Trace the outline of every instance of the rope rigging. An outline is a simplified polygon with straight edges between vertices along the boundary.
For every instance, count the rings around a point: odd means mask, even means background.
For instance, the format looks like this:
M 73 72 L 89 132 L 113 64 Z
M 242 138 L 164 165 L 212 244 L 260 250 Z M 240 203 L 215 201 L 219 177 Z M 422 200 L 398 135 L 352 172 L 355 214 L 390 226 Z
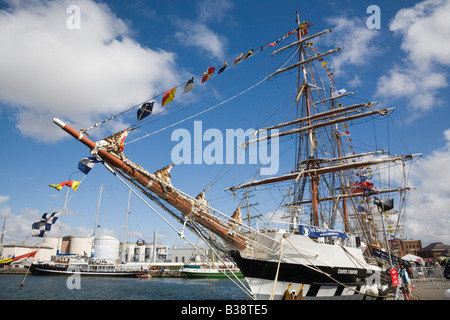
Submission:
M 265 46 L 261 46 L 259 50 L 255 52 L 252 47 L 248 53 L 244 56 L 242 53 L 239 57 L 235 59 L 233 64 L 228 67 L 227 59 L 222 66 L 218 67 L 219 69 L 218 73 L 214 74 L 215 67 L 210 67 L 207 72 L 193 76 L 188 82 L 188 83 L 197 79 L 202 78 L 202 83 L 212 78 L 216 77 L 223 72 L 227 71 L 232 67 L 244 61 L 245 60 L 253 57 L 259 53 L 272 46 L 276 46 L 279 42 L 285 39 L 289 36 L 296 33 L 297 29 L 296 30 L 288 32 L 274 41 L 269 42 Z M 80 129 L 80 132 L 87 134 L 87 132 L 95 128 L 99 127 L 105 123 L 110 121 L 118 117 L 128 113 L 133 110 L 144 105 L 144 104 L 161 97 L 166 93 L 160 93 L 146 100 L 126 109 L 102 121 L 96 123 L 90 127 L 86 129 Z M 188 101 L 215 88 L 211 88 L 197 94 L 182 102 L 180 104 Z M 129 127 L 130 130 L 139 127 L 138 123 L 142 122 L 144 119 L 139 119 L 136 124 Z M 176 90 L 186 85 L 186 81 L 182 83 L 177 85 L 171 90 Z M 175 100 L 177 98 L 175 96 L 171 101 Z M 206 73 L 207 77 L 208 78 L 204 78 Z M 162 112 L 166 112 L 165 108 Z M 184 93 L 187 93 L 186 89 Z

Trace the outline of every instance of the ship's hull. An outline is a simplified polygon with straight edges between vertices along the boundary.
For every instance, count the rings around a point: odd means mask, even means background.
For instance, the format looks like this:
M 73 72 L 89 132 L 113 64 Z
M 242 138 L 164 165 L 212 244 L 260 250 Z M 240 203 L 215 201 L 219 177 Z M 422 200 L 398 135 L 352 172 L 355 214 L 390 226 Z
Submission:
M 319 267 L 325 274 L 316 271 L 315 267 L 310 265 L 302 265 L 291 263 L 280 263 L 274 294 L 274 300 L 281 300 L 289 287 L 289 292 L 295 291 L 297 296 L 301 287 L 303 290 L 302 299 L 338 299 L 351 300 L 374 299 L 374 297 L 361 294 L 366 292 L 368 285 L 366 281 L 368 270 L 353 268 L 354 269 L 345 268 Z M 270 297 L 274 288 L 275 277 L 277 273 L 278 263 L 273 261 L 256 260 L 243 258 L 237 250 L 231 253 L 234 260 L 244 275 L 247 282 L 253 294 L 257 300 L 268 300 Z M 346 274 L 342 274 L 344 269 Z
M 30 272 L 35 275 L 60 276 L 70 276 L 76 274 L 83 276 L 106 277 L 136 277 L 137 274 L 142 274 L 142 271 L 100 271 L 86 270 L 82 270 L 78 268 L 71 268 L 68 266 L 59 266 L 40 264 L 32 264 L 30 267 Z
M 289 293 L 294 291 L 297 296 L 302 286 L 302 299 L 340 299 L 351 300 L 376 299 L 380 297 L 381 280 L 383 272 L 379 267 L 369 265 L 364 261 L 361 250 L 358 256 L 358 248 L 347 248 L 334 244 L 319 243 L 305 236 L 291 234 L 289 238 L 294 247 L 285 246 L 283 250 L 282 259 L 279 261 L 279 255 L 266 255 L 250 254 L 236 250 L 230 252 L 233 259 L 243 274 L 255 298 L 259 300 L 265 300 L 270 299 L 272 294 L 274 300 L 281 300 L 289 287 Z M 259 238 L 259 244 L 265 242 L 265 247 L 273 247 L 277 253 L 280 237 L 275 234 L 272 237 Z

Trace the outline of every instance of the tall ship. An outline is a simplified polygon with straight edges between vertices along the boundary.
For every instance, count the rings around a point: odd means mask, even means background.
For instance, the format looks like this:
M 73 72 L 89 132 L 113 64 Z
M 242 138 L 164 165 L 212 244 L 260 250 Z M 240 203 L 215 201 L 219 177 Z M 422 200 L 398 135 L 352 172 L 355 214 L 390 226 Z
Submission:
M 370 122 L 370 129 L 362 129 L 361 139 L 372 139 L 372 127 L 379 119 L 388 121 L 393 108 L 379 107 L 377 102 L 359 100 L 355 103 L 348 103 L 358 93 L 336 88 L 333 74 L 326 61 L 344 48 L 333 48 L 322 51 L 314 44 L 333 32 L 329 29 L 313 34 L 310 21 L 301 22 L 298 13 L 295 28 L 275 40 L 239 57 L 226 70 L 236 68 L 258 54 L 271 50 L 270 59 L 278 59 L 277 66 L 259 82 L 274 83 L 279 80 L 291 84 L 276 88 L 285 98 L 282 107 L 273 109 L 273 114 L 284 114 L 282 121 L 263 126 L 248 135 L 241 147 L 250 151 L 253 145 L 266 143 L 272 147 L 295 141 L 296 148 L 289 160 L 293 167 L 283 173 L 265 177 L 258 172 L 252 174 L 252 178 L 228 187 L 226 191 L 241 199 L 234 212 L 224 213 L 211 206 L 207 200 L 208 185 L 196 196 L 190 196 L 172 184 L 170 172 L 175 163 L 154 172 L 148 171 L 125 156 L 123 138 L 137 132 L 131 127 L 96 142 L 88 138 L 87 130 L 77 130 L 57 117 L 53 120 L 55 124 L 89 148 L 92 156 L 125 184 L 156 204 L 158 208 L 178 221 L 183 230 L 188 229 L 206 241 L 213 249 L 229 255 L 239 268 L 245 278 L 251 297 L 255 299 L 284 299 L 288 297 L 298 299 L 382 299 L 395 290 L 389 270 L 395 267 L 396 259 L 389 247 L 390 238 L 401 236 L 405 216 L 404 211 L 408 192 L 413 189 L 407 185 L 407 168 L 420 154 L 395 155 L 389 150 L 369 150 L 359 153 L 352 149 L 354 134 L 349 135 L 349 130 Z M 243 217 L 244 205 L 250 194 L 267 193 L 276 188 L 284 192 L 273 209 L 274 217 L 269 222 L 255 216 Z M 145 121 L 144 112 L 154 118 L 160 115 L 151 113 L 152 103 L 148 101 L 138 106 L 138 123 Z M 209 68 L 202 76 L 202 82 L 225 74 L 226 62 L 215 75 L 215 68 Z M 221 105 L 244 94 L 252 94 L 250 87 L 216 105 Z M 173 88 L 164 95 L 162 106 L 167 109 L 165 98 L 173 99 L 175 92 Z M 217 110 L 206 106 L 196 116 Z M 279 161 L 287 160 L 280 146 Z M 284 216 L 275 218 L 277 212 L 282 212 Z

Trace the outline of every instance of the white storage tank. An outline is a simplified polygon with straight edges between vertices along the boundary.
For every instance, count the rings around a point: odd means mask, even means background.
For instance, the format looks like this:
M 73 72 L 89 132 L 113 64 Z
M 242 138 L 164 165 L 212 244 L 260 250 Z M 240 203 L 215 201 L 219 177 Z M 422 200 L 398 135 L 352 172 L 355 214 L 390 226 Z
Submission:
M 99 259 L 111 260 L 115 260 L 119 259 L 119 251 L 120 243 L 119 239 L 109 236 L 104 236 L 95 238 L 94 243 L 94 258 Z
M 92 244 L 93 240 L 92 238 L 82 237 L 72 237 L 70 241 L 70 247 L 69 254 L 74 254 L 78 255 L 83 256 L 85 255 L 90 256 L 92 248 Z
M 142 245 L 137 247 L 138 253 L 138 262 L 144 262 L 145 260 L 145 252 L 146 246 Z
M 130 262 L 134 261 L 135 253 L 135 245 L 129 245 L 127 248 L 127 257 L 126 261 L 129 262 Z
M 44 237 L 43 242 L 45 244 L 55 248 L 56 250 L 58 247 L 58 245 L 60 245 L 62 240 L 59 238 L 48 238 Z

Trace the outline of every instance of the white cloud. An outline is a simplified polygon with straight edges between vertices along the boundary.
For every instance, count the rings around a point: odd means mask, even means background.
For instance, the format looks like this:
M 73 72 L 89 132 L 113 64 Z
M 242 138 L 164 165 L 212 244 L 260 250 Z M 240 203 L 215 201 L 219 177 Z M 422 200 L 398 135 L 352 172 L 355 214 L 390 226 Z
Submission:
M 76 2 L 80 9 L 80 29 L 68 29 L 66 22 L 72 16 L 66 12 L 73 1 L 37 1 L 15 1 L 7 9 L 0 10 L 0 100 L 12 108 L 17 121 L 17 126 L 23 134 L 45 141 L 54 141 L 66 135 L 51 124 L 51 119 L 56 116 L 75 124 L 75 127 L 87 127 L 98 121 L 160 93 L 175 83 L 179 83 L 174 53 L 143 47 L 129 36 L 130 31 L 124 22 L 115 16 L 106 4 L 98 4 L 90 0 L 81 0 Z
M 409 105 L 413 112 L 410 120 L 416 118 L 420 112 L 426 112 L 440 105 L 439 90 L 448 87 L 446 79 L 448 68 L 450 64 L 450 44 L 448 40 L 450 36 L 450 2 L 443 0 L 427 0 L 416 4 L 414 7 L 399 10 L 389 26 L 390 30 L 402 39 L 401 48 L 406 54 L 405 58 L 401 61 L 396 62 L 393 68 L 388 74 L 381 77 L 378 82 L 378 91 L 380 95 L 397 98 L 406 98 L 410 101 Z
M 450 223 L 450 170 L 448 170 L 450 162 L 450 128 L 444 132 L 445 144 L 443 148 L 436 150 L 413 165 L 411 175 L 411 182 L 417 186 L 417 190 L 412 193 L 409 198 L 407 210 L 406 235 L 413 238 L 420 239 L 426 243 L 440 241 L 446 243 L 450 243 L 450 235 L 448 231 Z
M 206 22 L 222 22 L 226 16 L 229 10 L 233 8 L 234 4 L 229 0 L 206 0 L 199 3 L 198 8 L 198 16 L 201 21 Z
M 6 196 L 0 195 L 0 203 L 2 203 L 8 201 L 10 199 L 9 195 L 4 195 Z
M 358 18 L 351 18 L 339 17 L 329 19 L 328 22 L 335 27 L 333 27 L 332 38 L 336 43 L 337 46 L 345 48 L 339 54 L 330 59 L 333 70 L 337 74 L 344 72 L 343 67 L 361 66 L 370 62 L 373 57 L 381 53 L 381 47 L 377 45 L 375 40 L 380 33 L 376 30 L 367 29 L 366 21 Z
M 191 46 L 196 47 L 217 59 L 221 61 L 225 58 L 225 49 L 228 42 L 226 38 L 213 31 L 208 25 L 210 23 L 219 23 L 223 21 L 234 5 L 230 0 L 204 0 L 199 3 L 197 7 L 198 16 L 195 20 L 185 19 L 174 19 L 174 24 L 178 26 L 179 30 L 175 33 L 175 37 L 179 43 L 185 46 Z
M 225 47 L 227 43 L 226 38 L 215 33 L 209 28 L 206 24 L 189 20 L 184 20 L 180 19 L 175 22 L 180 29 L 181 30 L 175 33 L 175 37 L 179 43 L 185 46 L 192 46 L 200 48 L 203 51 L 209 54 L 214 58 L 221 60 L 223 60 L 225 56 Z

